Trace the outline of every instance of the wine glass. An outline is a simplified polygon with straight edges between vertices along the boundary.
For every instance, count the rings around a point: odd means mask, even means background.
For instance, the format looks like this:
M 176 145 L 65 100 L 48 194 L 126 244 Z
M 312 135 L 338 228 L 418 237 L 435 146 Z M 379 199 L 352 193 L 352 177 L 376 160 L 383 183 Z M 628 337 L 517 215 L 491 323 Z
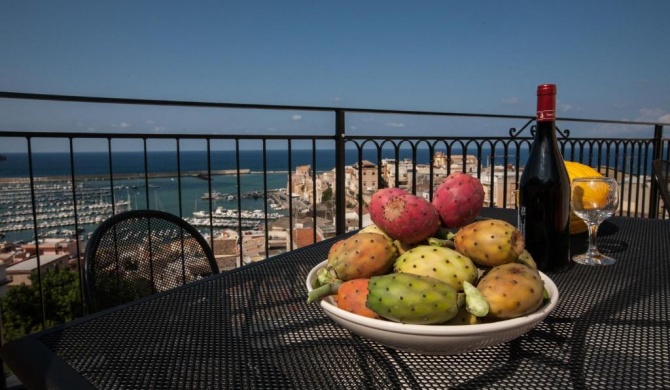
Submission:
M 615 178 L 601 177 L 583 177 L 574 179 L 571 183 L 571 199 L 572 211 L 586 223 L 588 227 L 589 238 L 587 251 L 583 254 L 573 256 L 572 258 L 576 263 L 590 265 L 611 265 L 615 263 L 617 259 L 603 255 L 598 251 L 597 244 L 597 233 L 599 225 L 605 220 L 614 214 L 618 205 L 618 186 Z

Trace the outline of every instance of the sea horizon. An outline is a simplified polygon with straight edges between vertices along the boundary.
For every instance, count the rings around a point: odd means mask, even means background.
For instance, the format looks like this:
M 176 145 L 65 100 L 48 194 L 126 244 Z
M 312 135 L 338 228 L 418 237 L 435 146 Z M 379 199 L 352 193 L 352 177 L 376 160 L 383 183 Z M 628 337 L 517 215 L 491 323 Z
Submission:
M 317 149 L 314 157 L 311 149 L 292 149 L 290 165 L 287 150 L 267 150 L 263 161 L 263 150 L 239 150 L 239 167 L 235 150 L 211 151 L 210 164 L 208 168 L 206 151 L 180 151 L 180 167 L 177 167 L 177 151 L 147 151 L 147 173 L 165 173 L 209 171 L 224 171 L 248 170 L 252 173 L 261 173 L 265 172 L 286 173 L 295 171 L 298 166 L 310 165 L 316 172 L 330 171 L 335 168 L 335 149 Z M 34 177 L 71 175 L 71 157 L 69 152 L 33 152 L 32 157 L 32 168 Z M 75 175 L 110 175 L 110 160 L 108 152 L 92 151 L 72 152 Z M 116 151 L 111 154 L 112 172 L 116 174 L 144 174 L 144 153 L 140 151 Z M 0 178 L 21 178 L 30 176 L 28 156 L 25 152 L 2 153 L 8 159 L 0 162 Z M 417 149 L 416 158 L 418 164 L 429 164 L 432 160 L 432 156 L 428 154 L 428 149 Z M 378 164 L 379 157 L 377 150 L 362 150 L 362 159 Z M 358 150 L 348 149 L 345 155 L 345 165 L 351 165 L 358 161 Z M 476 155 L 480 152 L 485 167 L 490 160 L 491 150 L 483 147 L 479 152 L 470 150 L 465 154 Z M 398 152 L 400 160 L 413 159 L 412 150 L 402 149 Z M 382 150 L 381 159 L 392 159 L 396 158 L 394 150 Z M 527 150 L 520 149 L 520 158 L 523 163 L 527 157 Z M 502 164 L 504 155 L 496 155 L 495 164 Z M 452 155 L 462 155 L 461 149 L 452 149 Z M 510 158 L 509 164 L 515 162 L 515 158 Z M 434 151 L 446 153 L 442 148 Z

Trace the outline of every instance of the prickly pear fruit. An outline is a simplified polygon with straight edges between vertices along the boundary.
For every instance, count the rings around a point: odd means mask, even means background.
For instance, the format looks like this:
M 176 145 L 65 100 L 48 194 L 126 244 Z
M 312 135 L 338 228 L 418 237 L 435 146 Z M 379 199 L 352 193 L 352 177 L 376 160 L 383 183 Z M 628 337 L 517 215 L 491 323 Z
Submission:
M 449 228 L 460 227 L 472 222 L 478 215 L 483 206 L 484 200 L 484 191 L 481 182 L 476 177 L 460 172 L 454 172 L 447 176 L 435 191 L 432 203 L 435 207 L 440 217 L 442 226 Z
M 485 297 L 489 305 L 489 318 L 499 320 L 519 317 L 536 311 L 543 303 L 544 284 L 538 272 L 525 265 L 517 263 L 510 263 L 497 266 L 488 271 L 478 284 L 477 288 Z
M 466 281 L 472 283 L 478 278 L 478 270 L 471 260 L 464 255 L 450 248 L 430 245 L 420 245 L 399 256 L 394 263 L 394 272 L 401 272 L 422 275 L 432 277 L 450 285 L 457 291 L 463 291 L 463 282 Z
M 476 265 L 487 267 L 491 267 L 511 262 L 518 258 L 524 249 L 524 240 L 523 236 L 519 230 L 510 224 L 504 221 L 495 219 L 490 219 L 471 223 L 459 229 L 454 238 L 454 242 L 456 250 L 469 257 Z
M 408 192 L 399 188 L 384 188 L 376 191 L 372 196 L 369 205 L 369 211 L 370 217 L 374 224 L 379 225 L 379 221 L 383 219 L 384 208 L 392 196 L 404 195 Z
M 308 295 L 308 303 L 321 299 L 326 296 L 336 294 L 341 283 L 345 281 L 385 274 L 391 269 L 397 256 L 397 249 L 387 236 L 376 233 L 366 232 L 368 233 L 359 233 L 334 243 L 329 251 L 326 268 L 321 269 L 317 274 L 317 280 L 315 288 Z
M 328 259 L 327 268 L 335 278 L 345 281 L 353 279 L 365 278 L 386 273 L 392 268 L 393 263 L 397 256 L 397 252 L 395 246 L 386 238 L 382 235 L 375 233 L 359 233 L 345 239 L 343 243 L 330 253 Z
M 373 224 L 368 225 L 361 229 L 358 233 L 376 233 L 385 236 L 389 241 L 393 241 L 393 239 L 384 232 L 380 227 L 373 223 Z
M 523 264 L 528 266 L 533 269 L 538 270 L 537 265 L 532 256 L 528 251 L 524 249 L 524 250 L 518 257 L 515 261 L 515 262 Z
M 457 293 L 451 286 L 436 279 L 426 276 L 403 273 L 394 273 L 381 276 L 377 276 L 370 279 L 367 307 L 382 317 L 392 321 L 410 324 L 437 324 L 446 322 L 455 316 L 458 312 Z
M 440 226 L 439 217 L 433 205 L 424 198 L 410 194 L 392 196 L 383 207 L 381 215 L 381 220 L 377 220 L 371 215 L 373 222 L 393 238 L 407 244 L 415 244 L 427 239 L 435 233 Z
M 336 299 L 337 305 L 339 308 L 347 311 L 356 314 L 371 318 L 378 318 L 377 314 L 365 306 L 368 294 L 368 287 L 369 279 L 355 279 L 342 283 L 339 287 Z

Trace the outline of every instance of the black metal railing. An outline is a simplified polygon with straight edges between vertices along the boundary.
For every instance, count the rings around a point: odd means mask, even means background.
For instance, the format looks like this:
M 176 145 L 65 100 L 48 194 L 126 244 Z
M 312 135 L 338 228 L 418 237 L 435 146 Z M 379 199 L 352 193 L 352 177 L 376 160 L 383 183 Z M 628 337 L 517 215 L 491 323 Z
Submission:
M 105 98 L 0 92 L 0 98 L 15 101 L 43 101 L 136 107 L 153 106 L 223 110 L 284 111 L 318 113 L 331 122 L 323 134 L 250 134 L 222 130 L 210 134 L 202 132 L 169 133 L 103 132 L 68 132 L 6 127 L 0 118 L 0 143 L 17 145 L 10 157 L 23 156 L 20 174 L 1 175 L 4 162 L 0 162 L 0 189 L 6 195 L 5 208 L 0 202 L 0 232 L 8 227 L 9 216 L 23 215 L 30 236 L 38 238 L 58 210 L 41 210 L 40 206 L 59 182 L 61 198 L 70 204 L 62 206 L 74 231 L 79 232 L 83 226 L 92 230 L 98 222 L 87 219 L 86 196 L 108 196 L 110 207 L 98 216 L 104 219 L 120 211 L 123 204 L 132 204 L 130 197 L 123 203 L 123 189 L 133 180 L 136 199 L 133 207 L 160 208 L 160 200 L 151 196 L 157 180 L 176 179 L 172 212 L 189 219 L 188 203 L 193 201 L 185 189 L 186 181 L 200 180 L 196 187 L 211 196 L 207 201 L 208 222 L 202 227 L 213 241 L 217 228 L 214 177 L 227 177 L 232 186 L 233 214 L 231 227 L 241 233 L 249 227 L 243 213 L 246 196 L 262 198 L 261 212 L 265 217 L 253 226 L 264 232 L 266 257 L 271 253 L 270 220 L 266 217 L 273 212 L 267 200 L 272 196 L 287 203 L 285 208 L 287 250 L 294 250 L 296 223 L 306 217 L 312 220 L 311 241 L 316 242 L 320 225 L 330 226 L 335 235 L 363 225 L 366 204 L 375 188 L 386 186 L 403 186 L 430 199 L 440 179 L 454 170 L 470 171 L 486 184 L 488 207 L 515 207 L 515 187 L 532 141 L 534 117 L 528 116 L 320 107 Z M 659 158 L 670 159 L 670 139 L 663 135 L 664 125 L 660 123 L 559 118 L 559 140 L 565 159 L 584 163 L 618 179 L 622 186 L 619 214 L 634 217 L 668 218 L 668 205 L 661 205 L 658 191 L 651 177 L 651 161 Z M 435 118 L 446 123 L 439 136 L 391 134 L 384 128 L 355 131 L 346 123 L 364 116 L 379 118 Z M 632 129 L 649 133 L 647 138 L 592 138 L 578 135 L 593 127 L 624 133 Z M 40 260 L 38 255 L 36 275 L 41 306 L 41 328 L 49 326 Z M 476 127 L 480 121 L 492 122 L 494 136 L 471 136 L 469 129 Z M 58 169 L 43 152 L 46 146 L 61 149 L 62 167 Z M 16 194 L 24 194 L 27 208 L 8 212 L 8 206 L 19 201 Z M 283 193 L 271 184 L 283 180 L 272 175 L 279 171 L 285 178 Z M 254 174 L 255 190 L 248 193 L 246 180 Z M 241 240 L 237 245 L 240 259 L 244 258 L 246 249 Z M 85 237 L 75 233 L 76 246 L 82 248 Z M 80 255 L 73 266 L 82 275 Z M 40 253 L 40 240 L 35 240 L 35 252 Z M 334 174 L 326 181 L 324 173 L 332 170 Z M 306 165 L 311 167 L 298 173 L 297 167 Z M 349 220 L 347 210 L 359 217 Z M 92 182 L 97 192 L 86 190 Z M 79 287 L 81 303 L 83 309 L 83 289 Z M 130 144 L 135 154 L 125 152 Z M 103 170 L 91 169 L 94 164 Z M 326 188 L 332 196 L 325 197 Z M 365 167 L 364 160 L 373 164 Z M 252 163 L 256 169 L 244 165 Z

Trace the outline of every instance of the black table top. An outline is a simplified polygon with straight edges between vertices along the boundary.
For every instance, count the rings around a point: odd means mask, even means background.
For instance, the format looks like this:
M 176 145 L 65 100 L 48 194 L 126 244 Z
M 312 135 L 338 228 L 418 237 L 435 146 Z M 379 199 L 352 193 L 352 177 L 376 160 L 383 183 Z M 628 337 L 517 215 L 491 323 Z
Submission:
M 321 243 L 207 279 L 149 298 L 10 342 L 0 350 L 3 359 L 27 387 L 74 388 L 81 387 L 122 388 L 303 388 L 307 389 L 346 388 L 562 388 L 670 388 L 670 281 L 670 221 L 615 217 L 602 224 L 599 242 L 601 249 L 619 259 L 616 265 L 608 267 L 573 266 L 568 272 L 549 275 L 557 285 L 561 295 L 555 311 L 534 330 L 509 343 L 457 356 L 427 356 L 395 351 L 350 333 L 326 317 L 318 304 L 306 304 L 305 277 L 313 266 L 325 259 L 332 240 Z M 514 210 L 491 210 L 484 214 L 513 221 Z M 573 247 L 585 244 L 586 235 L 578 235 Z

